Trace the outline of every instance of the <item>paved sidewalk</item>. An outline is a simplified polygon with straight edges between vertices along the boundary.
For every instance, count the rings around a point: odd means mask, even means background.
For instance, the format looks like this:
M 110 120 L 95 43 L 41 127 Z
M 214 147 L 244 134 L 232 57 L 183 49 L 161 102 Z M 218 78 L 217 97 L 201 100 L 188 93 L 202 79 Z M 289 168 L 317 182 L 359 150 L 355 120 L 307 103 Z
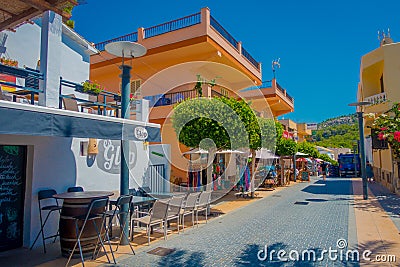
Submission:
M 377 199 L 384 210 L 386 211 L 393 222 L 399 230 L 400 233 L 400 196 L 390 192 L 388 189 L 379 184 L 375 182 L 368 184 L 370 190 Z
M 398 227 L 394 222 L 399 222 L 399 213 L 397 213 L 400 203 L 400 197 L 391 194 L 381 186 L 377 184 L 370 184 L 369 196 L 368 200 L 363 200 L 362 191 L 362 183 L 361 179 L 354 179 L 353 183 L 354 197 L 354 209 L 356 217 L 358 244 L 358 249 L 360 252 L 371 251 L 370 260 L 365 260 L 361 258 L 361 266 L 400 266 L 400 232 Z M 394 256 L 395 262 L 392 261 Z
M 353 199 L 352 192 L 352 183 L 350 179 L 329 179 L 325 181 L 313 179 L 311 183 L 299 183 L 213 220 L 196 228 L 188 230 L 183 234 L 171 236 L 167 241 L 161 241 L 138 250 L 137 255 L 119 259 L 118 266 L 358 266 L 358 263 L 347 262 L 343 260 L 331 261 L 326 257 L 321 261 L 314 262 L 306 261 L 296 261 L 284 262 L 278 261 L 276 254 L 272 259 L 268 258 L 263 261 L 258 259 L 257 254 L 267 246 L 268 252 L 275 250 L 284 250 L 288 253 L 292 250 L 302 251 L 307 249 L 315 251 L 318 259 L 322 250 L 331 248 L 336 250 L 338 239 L 343 239 L 351 245 L 356 243 L 356 236 L 349 233 L 348 229 L 355 229 L 355 221 L 350 204 Z M 159 246 L 175 249 L 173 253 L 163 257 L 153 255 L 145 253 Z M 261 257 L 265 254 L 261 253 Z

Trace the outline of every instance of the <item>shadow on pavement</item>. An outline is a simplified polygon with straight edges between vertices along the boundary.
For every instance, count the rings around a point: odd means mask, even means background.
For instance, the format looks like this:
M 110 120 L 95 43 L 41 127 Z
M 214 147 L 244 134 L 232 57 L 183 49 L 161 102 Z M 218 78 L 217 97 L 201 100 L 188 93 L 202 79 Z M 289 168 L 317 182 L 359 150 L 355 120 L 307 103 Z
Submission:
M 351 180 L 343 179 L 328 179 L 324 181 L 323 180 L 319 180 L 312 184 L 311 184 L 303 189 L 301 190 L 304 192 L 315 194 L 339 195 L 353 195 L 352 185 L 352 181 Z
M 254 244 L 248 244 L 242 252 L 242 254 L 237 257 L 234 266 L 276 266 L 274 267 L 283 266 L 309 267 L 320 266 L 359 266 L 359 262 L 355 261 L 350 258 L 347 262 L 345 258 L 341 261 L 339 257 L 337 260 L 330 260 L 326 252 L 322 258 L 321 256 L 323 249 L 321 248 L 305 248 L 303 250 L 312 251 L 316 254 L 306 253 L 302 254 L 302 251 L 298 251 L 299 253 L 298 260 L 291 260 L 288 255 L 293 251 L 285 244 L 280 242 L 267 246 L 267 256 L 265 253 L 266 248 L 262 246 Z M 277 254 L 281 250 L 286 251 L 286 256 L 282 256 L 286 261 L 279 260 Z M 297 257 L 294 251 L 291 257 L 294 259 Z
M 381 185 L 377 183 L 369 183 L 368 185 L 371 191 L 376 197 L 383 209 L 387 212 L 393 217 L 395 217 L 400 218 L 400 196 L 394 194 L 388 190 L 388 189 Z
M 204 262 L 205 256 L 203 252 L 193 252 L 185 250 L 178 250 L 166 256 L 160 258 L 157 265 L 161 267 L 178 266 L 203 266 Z

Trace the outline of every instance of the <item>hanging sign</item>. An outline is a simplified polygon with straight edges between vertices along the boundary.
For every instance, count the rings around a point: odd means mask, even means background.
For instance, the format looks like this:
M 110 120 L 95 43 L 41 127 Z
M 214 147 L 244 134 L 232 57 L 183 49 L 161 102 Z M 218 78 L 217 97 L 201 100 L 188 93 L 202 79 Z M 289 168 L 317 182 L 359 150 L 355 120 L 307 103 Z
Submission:
M 135 133 L 134 131 L 135 137 L 139 140 L 146 140 L 148 138 L 148 134 L 147 130 L 143 127 L 139 127 L 141 126 L 135 128 Z

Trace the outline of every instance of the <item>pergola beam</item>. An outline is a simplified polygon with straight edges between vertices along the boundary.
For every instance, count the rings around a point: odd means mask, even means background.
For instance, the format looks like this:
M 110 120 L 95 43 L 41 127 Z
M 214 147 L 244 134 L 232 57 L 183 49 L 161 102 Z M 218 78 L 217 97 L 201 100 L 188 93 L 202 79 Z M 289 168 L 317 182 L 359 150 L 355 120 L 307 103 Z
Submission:
M 28 20 L 32 18 L 41 14 L 43 12 L 34 8 L 31 8 L 27 10 L 4 21 L 1 23 L 0 24 L 0 31 L 2 31 L 6 29 L 11 29 Z
M 10 16 L 14 16 L 17 14 L 12 13 L 9 11 L 5 10 L 1 8 L 0 7 L 0 11 L 5 13 Z
M 44 0 L 24 0 L 24 4 L 25 3 L 33 7 L 38 10 L 42 11 L 43 12 L 49 10 L 53 11 L 56 13 L 60 14 L 62 17 L 67 18 L 69 19 L 71 16 L 70 14 L 56 7 L 48 2 Z

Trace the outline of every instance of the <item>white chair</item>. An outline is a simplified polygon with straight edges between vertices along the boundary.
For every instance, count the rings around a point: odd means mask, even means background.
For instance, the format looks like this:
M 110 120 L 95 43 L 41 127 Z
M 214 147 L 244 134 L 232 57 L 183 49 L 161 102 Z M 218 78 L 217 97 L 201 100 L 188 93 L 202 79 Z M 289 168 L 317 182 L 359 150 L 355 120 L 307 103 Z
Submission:
M 183 202 L 185 196 L 180 196 L 178 197 L 173 197 L 169 202 L 169 207 L 167 212 L 166 221 L 167 225 L 169 221 L 176 219 L 177 221 L 177 225 L 178 235 L 179 233 L 180 216 Z
M 208 208 L 210 204 L 211 200 L 211 191 L 204 191 L 200 194 L 198 203 L 197 203 L 195 208 L 196 216 L 196 223 L 198 228 L 198 214 L 203 211 L 205 212 L 206 224 L 208 220 L 207 216 Z
M 163 201 L 157 200 L 153 205 L 153 206 L 147 214 L 147 212 L 143 212 L 137 211 L 138 214 L 144 214 L 145 216 L 137 218 L 133 218 L 133 221 L 144 224 L 146 225 L 146 231 L 148 238 L 148 245 L 150 245 L 150 236 L 152 227 L 156 225 L 161 225 L 164 230 L 164 239 L 166 239 L 166 226 L 165 221 L 167 214 L 169 202 L 169 200 L 165 201 L 164 199 Z M 133 238 L 133 222 L 131 224 L 131 241 Z
M 194 226 L 194 217 L 196 205 L 198 198 L 201 192 L 197 192 L 193 193 L 190 193 L 187 198 L 180 213 L 182 221 L 182 230 L 184 231 L 185 224 L 184 223 L 186 214 L 187 215 L 192 215 L 192 226 Z

